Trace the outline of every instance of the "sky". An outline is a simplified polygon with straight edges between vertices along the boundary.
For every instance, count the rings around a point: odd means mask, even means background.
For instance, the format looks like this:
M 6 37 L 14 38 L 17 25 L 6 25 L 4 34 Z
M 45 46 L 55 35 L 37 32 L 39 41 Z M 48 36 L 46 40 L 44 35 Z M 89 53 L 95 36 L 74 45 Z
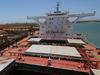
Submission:
M 0 23 L 13 23 L 26 22 L 27 20 L 27 16 L 42 16 L 51 11 L 52 13 L 55 10 L 56 6 L 56 2 L 60 1 L 58 2 L 60 2 L 60 7 L 61 11 L 69 11 L 71 13 L 84 13 L 82 12 L 87 13 L 89 12 L 90 13 L 94 11 L 94 10 L 96 11 L 96 15 L 94 17 L 86 18 L 84 19 L 91 19 L 89 20 L 93 19 L 100 20 L 100 0 L 0 0 Z

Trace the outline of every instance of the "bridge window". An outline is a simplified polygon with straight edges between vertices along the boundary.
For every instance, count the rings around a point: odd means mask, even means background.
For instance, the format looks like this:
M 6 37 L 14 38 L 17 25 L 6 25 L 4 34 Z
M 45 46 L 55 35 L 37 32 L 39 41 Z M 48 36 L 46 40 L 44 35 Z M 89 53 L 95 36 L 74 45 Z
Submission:
M 53 20 L 53 18 L 49 18 L 49 20 Z

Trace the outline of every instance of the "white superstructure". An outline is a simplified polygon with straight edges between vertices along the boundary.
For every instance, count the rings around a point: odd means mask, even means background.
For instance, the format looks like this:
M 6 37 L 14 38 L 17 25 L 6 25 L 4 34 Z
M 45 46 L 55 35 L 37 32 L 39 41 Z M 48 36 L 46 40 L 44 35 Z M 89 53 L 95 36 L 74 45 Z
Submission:
M 39 16 L 35 17 L 37 16 L 31 17 L 27 17 L 27 19 L 33 19 L 39 23 L 40 27 L 40 35 L 38 35 L 42 38 L 48 39 L 61 40 L 66 40 L 66 39 L 71 37 L 72 39 L 73 35 L 73 31 L 72 33 L 73 29 L 72 22 L 71 22 L 70 22 L 69 18 L 71 18 L 75 17 L 76 18 L 73 22 L 74 23 L 75 23 L 81 18 L 89 16 L 94 16 L 95 15 L 95 11 L 94 13 L 88 13 L 74 14 L 69 14 L 69 12 L 61 12 L 59 9 L 59 2 L 57 2 L 57 4 L 56 11 L 53 13 L 47 13 L 47 15 L 45 16 Z

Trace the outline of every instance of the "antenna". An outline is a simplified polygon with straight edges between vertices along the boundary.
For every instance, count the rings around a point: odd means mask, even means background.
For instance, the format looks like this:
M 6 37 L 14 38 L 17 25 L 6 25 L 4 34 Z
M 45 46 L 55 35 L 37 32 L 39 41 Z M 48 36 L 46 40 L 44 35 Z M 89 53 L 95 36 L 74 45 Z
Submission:
M 60 4 L 61 3 L 57 2 L 56 11 L 59 12 L 59 8 Z
M 60 2 L 59 0 L 56 4 L 56 9 L 55 13 L 61 13 L 60 9 L 59 11 L 60 7 Z

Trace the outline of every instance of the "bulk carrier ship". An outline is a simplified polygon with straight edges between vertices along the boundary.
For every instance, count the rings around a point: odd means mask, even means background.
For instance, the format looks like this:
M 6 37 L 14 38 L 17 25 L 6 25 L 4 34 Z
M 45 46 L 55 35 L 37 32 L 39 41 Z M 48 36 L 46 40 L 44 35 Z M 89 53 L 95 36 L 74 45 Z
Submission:
M 0 51 L 0 75 L 10 75 L 13 70 L 15 69 L 19 71 L 28 71 L 37 72 L 49 75 L 90 75 L 99 75 L 100 73 L 100 58 L 96 58 L 99 56 L 100 56 L 100 50 L 92 45 L 85 41 L 85 36 L 84 36 L 80 34 L 74 34 L 73 30 L 73 26 L 79 19 L 90 16 L 94 16 L 95 14 L 95 12 L 91 13 L 71 14 L 68 12 L 61 12 L 59 9 L 59 2 L 57 2 L 56 11 L 52 13 L 47 13 L 46 16 L 41 16 L 27 17 L 27 19 L 32 19 L 36 21 L 39 25 L 39 31 L 32 32 L 34 31 L 29 32 L 29 34 L 31 34 L 23 37 L 25 38 L 18 40 L 8 47 L 3 50 Z M 73 22 L 70 21 L 70 18 L 75 18 Z

